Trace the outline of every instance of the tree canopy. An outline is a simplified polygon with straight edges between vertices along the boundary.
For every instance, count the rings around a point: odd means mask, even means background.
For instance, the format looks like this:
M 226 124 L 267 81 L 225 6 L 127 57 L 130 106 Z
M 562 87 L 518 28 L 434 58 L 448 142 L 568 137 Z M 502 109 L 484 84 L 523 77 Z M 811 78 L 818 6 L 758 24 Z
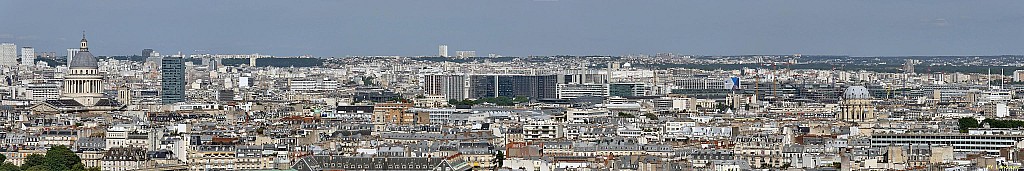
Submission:
M 67 147 L 63 145 L 58 145 L 56 146 L 52 146 L 46 153 L 44 162 L 46 167 L 52 170 L 69 170 L 76 164 L 80 164 L 81 160 L 78 156 Z
M 52 147 L 46 151 L 45 155 L 37 154 L 32 154 L 27 156 L 24 162 L 20 167 L 8 162 L 3 163 L 0 167 L 0 171 L 88 171 L 101 170 L 98 168 L 86 168 L 77 155 L 66 146 L 62 145 L 52 146 Z M 0 159 L 4 159 L 7 157 L 0 157 Z
M 965 133 L 967 132 L 969 128 L 977 128 L 981 126 L 979 123 L 979 121 L 972 117 L 964 117 L 966 118 L 962 118 L 958 119 L 958 124 L 961 133 Z
M 983 120 L 979 122 L 979 121 L 972 117 L 967 117 L 958 119 L 958 125 L 960 129 L 960 132 L 965 133 L 971 128 L 980 128 L 984 124 L 988 124 L 992 128 L 1020 128 L 1024 127 L 1024 121 L 1020 120 L 1001 120 L 988 118 Z
M 655 114 L 651 113 L 646 113 L 645 115 L 648 119 L 653 120 L 659 120 L 659 119 Z

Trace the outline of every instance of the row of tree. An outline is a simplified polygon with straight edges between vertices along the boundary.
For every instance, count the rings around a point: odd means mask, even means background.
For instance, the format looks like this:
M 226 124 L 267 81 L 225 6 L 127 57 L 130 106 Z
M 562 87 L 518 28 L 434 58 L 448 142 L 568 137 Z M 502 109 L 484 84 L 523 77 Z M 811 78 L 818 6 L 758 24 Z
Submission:
M 616 115 L 620 118 L 635 118 L 637 117 L 633 115 L 628 113 L 622 112 L 620 112 Z M 645 113 L 644 116 L 651 120 L 659 120 L 659 119 L 655 114 L 651 113 Z
M 958 125 L 961 133 L 966 133 L 971 128 L 980 128 L 984 124 L 988 124 L 992 128 L 1020 128 L 1024 127 L 1024 121 L 1018 120 L 1002 120 L 987 118 L 979 122 L 979 121 L 972 117 L 966 117 L 958 119 Z
M 14 164 L 6 161 L 7 157 L 0 154 L 0 162 L 4 162 L 0 167 L 0 171 L 99 171 L 100 169 L 95 167 L 91 168 L 86 168 L 79 157 L 66 146 L 62 145 L 52 146 L 52 147 L 46 151 L 45 155 L 35 154 L 28 155 L 24 160 L 24 162 L 20 167 Z

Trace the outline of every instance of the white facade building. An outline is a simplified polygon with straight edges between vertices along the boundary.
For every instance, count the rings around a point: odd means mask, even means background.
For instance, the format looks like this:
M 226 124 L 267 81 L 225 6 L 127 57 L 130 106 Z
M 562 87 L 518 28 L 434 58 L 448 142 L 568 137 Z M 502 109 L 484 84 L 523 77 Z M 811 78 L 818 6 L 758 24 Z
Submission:
M 559 84 L 557 87 L 557 97 L 560 99 L 574 99 L 580 97 L 586 96 L 590 96 L 601 97 L 608 96 L 609 90 L 608 84 Z
M 318 92 L 337 91 L 339 83 L 334 80 L 293 80 L 289 82 L 289 88 L 291 91 L 306 92 Z
M 79 48 L 69 48 L 68 50 L 67 48 L 67 53 L 68 53 L 65 60 L 70 62 L 80 50 Z
M 25 47 L 21 48 L 21 64 L 24 65 L 34 65 L 34 63 L 36 56 L 34 49 L 35 48 L 29 47 Z
M 4 43 L 0 44 L 0 66 L 13 66 L 17 65 L 16 57 L 17 59 L 16 45 L 12 43 Z
M 562 138 L 563 136 L 563 129 L 562 124 L 550 121 L 551 120 L 540 120 L 542 121 L 533 122 L 523 125 L 523 131 L 524 139 L 528 141 L 548 140 Z
M 448 57 L 448 49 L 447 45 L 439 45 L 439 56 L 442 57 Z
M 38 100 L 38 101 L 55 99 L 59 99 L 61 94 L 60 93 L 60 89 L 58 84 L 46 83 L 40 83 L 36 84 L 28 84 L 26 88 L 29 98 L 33 100 Z
M 478 56 L 476 54 L 476 51 L 456 51 L 456 57 L 461 58 L 474 57 Z

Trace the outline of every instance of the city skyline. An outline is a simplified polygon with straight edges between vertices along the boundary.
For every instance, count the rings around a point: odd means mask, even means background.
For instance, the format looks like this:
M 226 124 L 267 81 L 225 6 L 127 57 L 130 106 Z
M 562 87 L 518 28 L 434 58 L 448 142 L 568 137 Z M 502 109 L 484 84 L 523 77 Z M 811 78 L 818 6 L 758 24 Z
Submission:
M 61 3 L 25 1 L 0 1 L 0 15 L 17 17 L 1 18 L 0 41 L 34 47 L 39 52 L 58 52 L 75 47 L 74 42 L 83 30 L 101 39 L 94 39 L 103 51 L 95 52 L 98 56 L 140 54 L 140 50 L 149 48 L 169 54 L 178 51 L 228 54 L 259 53 L 286 56 L 310 55 L 320 57 L 387 55 L 406 56 L 435 56 L 438 44 L 448 45 L 450 51 L 477 51 L 478 55 L 495 54 L 506 56 L 553 55 L 613 55 L 665 53 L 704 55 L 792 54 L 870 56 L 991 55 L 1019 55 L 1024 53 L 1015 41 L 1024 38 L 1015 28 L 1024 27 L 1024 16 L 1015 7 L 1022 5 L 1019 1 L 988 1 L 982 2 L 932 1 L 928 3 L 900 2 L 738 1 L 693 2 L 663 1 L 627 2 L 559 1 L 411 1 L 387 2 L 320 1 L 299 3 L 264 1 L 242 4 L 226 2 L 201 2 L 69 1 Z
M 348 1 L 286 2 L 257 1 L 149 2 L 104 1 L 39 4 L 0 1 L 0 14 L 20 14 L 0 20 L 0 43 L 0 65 L 0 171 L 178 171 L 337 170 L 478 171 L 620 170 L 625 171 L 842 171 L 915 170 L 969 171 L 1012 170 L 1024 167 L 1024 55 L 1017 54 L 1019 15 L 1011 4 L 931 2 L 741 2 L 737 1 L 685 2 L 668 1 L 618 2 L 554 0 L 526 1 L 376 1 L 351 5 Z M 1017 55 L 952 56 L 958 53 L 1013 54 Z M 893 53 L 893 57 L 859 57 Z

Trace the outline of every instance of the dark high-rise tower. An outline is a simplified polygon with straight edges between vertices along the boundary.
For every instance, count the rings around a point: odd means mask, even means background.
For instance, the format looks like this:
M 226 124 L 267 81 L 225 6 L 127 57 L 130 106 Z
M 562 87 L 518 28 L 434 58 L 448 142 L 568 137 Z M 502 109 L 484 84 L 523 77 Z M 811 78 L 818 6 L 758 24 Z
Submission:
M 152 49 L 144 49 L 141 56 L 145 58 L 152 57 L 154 50 Z
M 164 104 L 168 104 L 180 102 L 185 102 L 185 66 L 181 57 L 164 57 L 161 61 L 161 70 L 162 86 L 160 94 L 161 96 L 161 102 Z

